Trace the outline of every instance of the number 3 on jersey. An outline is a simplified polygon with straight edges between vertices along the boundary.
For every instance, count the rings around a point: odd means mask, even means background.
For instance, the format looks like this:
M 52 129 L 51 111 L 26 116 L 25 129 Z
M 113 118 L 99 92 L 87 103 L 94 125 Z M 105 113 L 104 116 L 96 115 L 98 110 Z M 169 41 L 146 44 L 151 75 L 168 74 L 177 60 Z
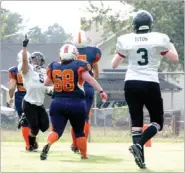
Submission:
M 142 54 L 140 53 L 144 54 L 140 57 L 143 57 L 141 58 L 145 60 L 143 61 L 138 61 L 138 64 L 141 66 L 147 65 L 148 63 L 148 53 L 147 49 L 143 48 L 139 48 L 137 51 L 138 54 Z

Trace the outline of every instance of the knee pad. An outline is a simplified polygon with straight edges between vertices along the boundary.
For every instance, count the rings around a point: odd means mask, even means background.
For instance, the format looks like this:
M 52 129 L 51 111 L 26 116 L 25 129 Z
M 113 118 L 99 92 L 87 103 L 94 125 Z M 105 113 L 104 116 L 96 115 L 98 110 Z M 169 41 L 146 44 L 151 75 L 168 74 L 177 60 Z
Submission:
M 155 122 L 151 122 L 153 123 L 149 124 L 155 126 L 158 131 L 161 131 L 163 127 L 163 123 L 159 123 L 161 124 Z

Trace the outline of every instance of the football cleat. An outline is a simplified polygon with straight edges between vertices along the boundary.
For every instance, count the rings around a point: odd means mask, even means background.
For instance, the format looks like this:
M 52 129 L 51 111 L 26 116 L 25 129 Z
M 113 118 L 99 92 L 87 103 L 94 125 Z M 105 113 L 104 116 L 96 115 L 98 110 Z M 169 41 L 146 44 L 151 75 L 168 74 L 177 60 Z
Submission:
M 79 152 L 78 148 L 73 146 L 74 145 L 71 145 L 71 149 L 75 154 L 79 154 Z
M 136 164 L 140 167 L 138 168 L 145 169 L 146 169 L 146 166 L 144 162 L 143 163 L 142 154 L 141 147 L 137 144 L 135 144 L 131 146 L 130 145 L 129 150 L 133 155 L 135 159 Z
M 85 158 L 85 156 L 81 156 L 82 161 L 83 160 L 87 160 L 88 159 L 87 155 Z
M 27 148 L 25 149 L 31 152 L 35 152 L 38 148 L 39 147 L 37 141 L 35 141 L 34 145 L 30 145 L 29 149 Z
M 47 155 L 50 148 L 50 145 L 48 144 L 46 145 L 45 145 L 41 153 L 40 158 L 42 160 L 46 160 L 47 159 Z

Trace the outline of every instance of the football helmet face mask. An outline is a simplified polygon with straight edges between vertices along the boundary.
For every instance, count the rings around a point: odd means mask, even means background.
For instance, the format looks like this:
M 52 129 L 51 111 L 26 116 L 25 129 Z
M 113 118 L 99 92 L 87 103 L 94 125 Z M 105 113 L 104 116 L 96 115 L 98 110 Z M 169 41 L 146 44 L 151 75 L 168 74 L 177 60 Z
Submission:
M 85 32 L 86 31 L 81 30 L 77 32 L 78 33 L 73 34 L 71 39 L 71 43 L 77 47 L 78 48 L 84 48 L 88 46 L 89 42 L 89 40 Z
M 60 49 L 60 60 L 62 61 L 66 61 L 73 60 L 77 59 L 78 54 L 79 54 L 77 49 L 74 45 L 70 44 L 67 44 L 63 45 Z
M 45 63 L 45 59 L 44 55 L 40 52 L 33 52 L 30 56 L 30 62 L 32 65 L 36 65 L 42 67 L 43 67 Z
M 133 29 L 136 33 L 142 31 L 147 31 L 147 32 L 152 30 L 153 21 L 153 17 L 152 16 L 148 11 L 144 10 L 139 10 L 135 15 L 133 18 L 132 23 Z

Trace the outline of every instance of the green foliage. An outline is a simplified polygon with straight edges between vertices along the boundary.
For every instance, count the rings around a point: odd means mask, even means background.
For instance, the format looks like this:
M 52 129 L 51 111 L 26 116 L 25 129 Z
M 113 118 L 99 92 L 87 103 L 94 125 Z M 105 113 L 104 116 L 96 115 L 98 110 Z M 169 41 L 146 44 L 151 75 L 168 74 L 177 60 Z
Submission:
M 67 38 L 67 36 L 63 28 L 63 27 L 56 23 L 54 23 L 54 24 L 48 27 L 47 32 L 46 30 L 43 34 L 47 37 L 47 42 L 64 42 Z
M 38 27 L 38 26 L 34 26 L 36 27 L 30 28 L 30 29 L 28 33 L 27 33 L 31 43 L 33 43 L 46 42 L 46 38 L 44 34 L 42 32 L 41 28 Z
M 17 13 L 13 12 L 10 11 L 5 9 L 1 9 L 1 38 L 2 40 L 7 39 L 9 35 L 17 33 L 20 29 L 23 29 L 22 23 L 23 19 L 21 15 Z
M 23 32 L 21 35 L 21 30 L 25 29 L 24 28 L 23 24 L 22 26 L 23 18 L 20 14 L 16 13 L 10 11 L 5 9 L 1 9 L 1 33 L 1 40 L 4 40 L 10 42 L 18 42 L 22 41 L 24 34 Z M 27 33 L 30 40 L 30 42 L 35 43 L 40 43 L 38 42 L 45 43 L 49 43 L 64 42 L 68 36 L 65 32 L 63 28 L 63 27 L 56 23 L 53 23 L 55 24 L 49 26 L 47 30 L 43 32 L 41 28 L 39 26 L 35 26 L 29 29 L 28 33 Z
M 117 33 L 121 29 L 129 24 L 128 23 L 129 20 L 125 20 L 121 17 L 121 13 L 119 12 L 113 13 L 111 7 L 105 7 L 102 1 L 101 2 L 100 6 L 94 5 L 93 2 L 89 1 L 89 5 L 86 8 L 86 12 L 88 12 L 92 14 L 92 17 L 90 21 L 89 19 L 91 25 L 89 25 L 88 29 L 91 29 L 92 22 L 93 24 L 94 22 L 97 28 L 97 31 L 101 28 L 103 27 L 103 33 L 102 37 L 105 39 L 111 35 Z M 120 5 L 122 5 L 121 3 Z

